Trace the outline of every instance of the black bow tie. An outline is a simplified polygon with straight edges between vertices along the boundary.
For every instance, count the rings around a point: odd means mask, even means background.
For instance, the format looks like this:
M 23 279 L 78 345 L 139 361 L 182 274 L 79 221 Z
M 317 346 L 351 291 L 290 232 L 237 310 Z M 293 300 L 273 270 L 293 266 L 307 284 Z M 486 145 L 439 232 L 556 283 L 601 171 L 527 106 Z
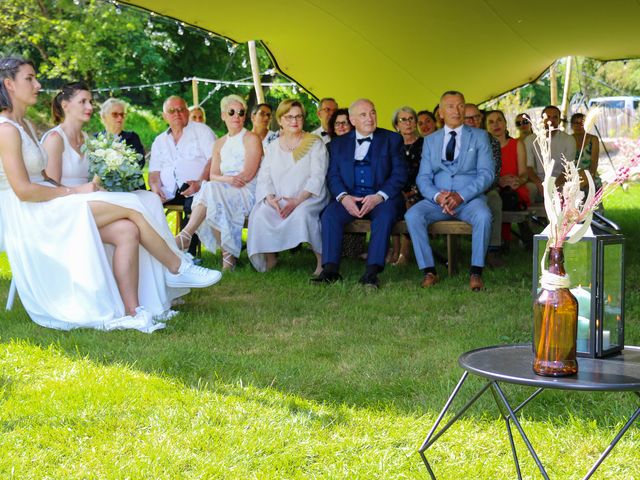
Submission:
M 363 138 L 358 138 L 357 141 L 359 145 L 360 145 L 365 142 L 370 142 L 372 141 L 371 137 L 365 137 Z
M 329 133 L 325 131 L 321 131 L 323 132 L 320 132 L 321 136 L 324 136 L 322 137 L 329 135 Z

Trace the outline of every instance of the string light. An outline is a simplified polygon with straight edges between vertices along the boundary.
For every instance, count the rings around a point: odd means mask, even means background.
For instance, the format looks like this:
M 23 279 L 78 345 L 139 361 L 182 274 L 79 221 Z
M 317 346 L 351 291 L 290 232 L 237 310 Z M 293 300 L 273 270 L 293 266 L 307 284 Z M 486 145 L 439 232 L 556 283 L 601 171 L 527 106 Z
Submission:
M 182 36 L 184 34 L 184 30 L 182 24 L 178 24 L 178 29 L 177 33 Z
M 211 43 L 208 37 L 205 37 L 204 42 L 205 46 L 209 47 Z

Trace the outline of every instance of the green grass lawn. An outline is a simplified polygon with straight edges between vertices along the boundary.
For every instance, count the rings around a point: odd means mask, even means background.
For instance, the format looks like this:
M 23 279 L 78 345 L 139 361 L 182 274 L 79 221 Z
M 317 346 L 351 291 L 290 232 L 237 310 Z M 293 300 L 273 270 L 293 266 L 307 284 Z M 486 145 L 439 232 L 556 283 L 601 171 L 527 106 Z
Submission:
M 135 332 L 55 331 L 31 323 L 18 301 L 12 312 L 0 314 L 0 478 L 33 479 L 137 479 L 428 478 L 417 451 L 461 373 L 456 360 L 461 353 L 477 347 L 529 341 L 531 334 L 531 255 L 517 247 L 507 257 L 509 268 L 485 271 L 486 292 L 470 293 L 466 273 L 447 279 L 445 267 L 438 267 L 444 281 L 428 292 L 419 288 L 420 275 L 415 266 L 386 268 L 380 292 L 367 292 L 356 284 L 364 265 L 352 259 L 343 264 L 344 283 L 322 288 L 306 283 L 316 261 L 308 250 L 283 255 L 277 270 L 261 275 L 252 270 L 243 252 L 240 267 L 212 288 L 192 293 L 167 329 L 150 335 Z M 581 479 L 639 403 L 633 394 L 569 393 L 547 391 L 525 410 L 522 422 L 552 479 Z M 439 479 L 516 479 L 506 431 L 491 398 L 487 395 L 427 453 Z M 639 311 L 640 187 L 610 198 L 606 212 L 624 227 L 627 238 L 627 344 L 640 344 Z M 632 427 L 593 479 L 640 479 L 638 425 Z M 525 478 L 541 478 L 521 441 L 516 439 Z M 3 256 L 0 298 L 5 298 L 10 276 Z M 507 387 L 509 397 L 524 399 L 530 390 Z M 205 252 L 206 265 L 219 265 L 220 259 Z M 468 258 L 469 241 L 463 241 L 464 259 Z M 467 384 L 480 386 L 482 382 L 471 377 Z

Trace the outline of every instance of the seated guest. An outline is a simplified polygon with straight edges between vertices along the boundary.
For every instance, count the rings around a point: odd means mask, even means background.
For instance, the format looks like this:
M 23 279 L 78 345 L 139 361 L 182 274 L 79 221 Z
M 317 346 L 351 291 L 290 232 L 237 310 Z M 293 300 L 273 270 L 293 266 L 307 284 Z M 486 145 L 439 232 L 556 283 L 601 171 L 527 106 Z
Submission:
M 169 125 L 169 129 L 157 136 L 152 145 L 149 166 L 149 182 L 150 190 L 159 196 L 163 204 L 170 205 L 183 205 L 185 216 L 182 222 L 183 226 L 188 221 L 194 194 L 200 189 L 202 182 L 208 178 L 211 154 L 216 135 L 206 124 L 190 121 L 186 103 L 181 97 L 171 96 L 163 103 L 163 117 Z M 190 242 L 189 253 L 195 257 L 198 241 L 197 237 Z
M 502 111 L 497 110 L 487 112 L 485 123 L 487 131 L 500 142 L 501 150 L 501 168 L 498 182 L 504 210 L 517 210 L 527 208 L 530 204 L 529 191 L 526 186 L 527 179 L 526 154 L 523 142 L 509 136 L 506 119 Z M 507 241 L 511 240 L 511 228 L 509 223 L 502 223 L 502 238 Z
M 559 108 L 550 104 L 542 110 L 542 116 L 544 119 L 544 125 L 546 130 L 551 129 L 551 140 L 550 144 L 551 152 L 551 158 L 555 160 L 552 176 L 556 178 L 556 185 L 562 185 L 565 177 L 561 174 L 564 170 L 563 158 L 571 161 L 576 158 L 576 142 L 571 136 L 558 129 L 561 118 L 561 113 Z M 537 143 L 534 143 L 536 136 L 532 134 L 526 137 L 524 141 L 527 161 L 528 180 L 527 187 L 530 192 L 530 198 L 533 203 L 539 203 L 543 201 L 543 192 L 542 181 L 545 176 L 540 152 Z
M 581 188 L 585 190 L 588 186 L 587 179 L 583 172 L 588 169 L 597 187 L 601 186 L 601 181 L 598 176 L 599 145 L 599 141 L 597 137 L 591 134 L 585 132 L 584 127 L 585 115 L 581 113 L 574 113 L 571 118 L 572 135 L 576 144 L 576 159 L 577 165 L 580 171 L 581 179 Z
M 52 108 L 53 119 L 58 125 L 44 134 L 42 143 L 48 159 L 45 172 L 52 182 L 68 186 L 85 185 L 89 176 L 89 161 L 86 154 L 79 151 L 87 138 L 82 129 L 90 119 L 93 111 L 92 96 L 88 86 L 83 82 L 74 82 L 65 85 L 53 99 Z M 161 263 L 154 261 L 145 250 L 139 252 L 139 299 L 153 315 L 162 315 L 174 299 L 188 292 L 184 290 L 168 289 L 164 284 L 164 270 Z M 157 231 L 166 239 L 172 239 L 172 234 L 168 226 L 162 205 L 157 195 L 144 189 L 133 192 L 139 201 L 145 208 Z M 118 226 L 99 227 L 100 237 L 104 243 L 112 247 L 106 250 L 114 264 L 122 266 L 129 260 L 123 243 L 129 241 Z M 134 304 L 137 300 L 137 295 L 128 303 Z M 123 268 L 115 269 L 114 273 L 119 273 Z M 121 105 L 115 105 L 116 110 Z
M 504 263 L 501 257 L 502 243 L 502 237 L 501 233 L 502 225 L 502 217 L 503 203 L 499 191 L 498 181 L 501 168 L 501 149 L 499 141 L 487 132 L 491 147 L 495 170 L 494 182 L 485 193 L 487 204 L 491 212 L 492 218 L 492 228 L 486 261 L 486 264 L 490 267 L 502 267 Z M 471 127 L 486 130 L 483 113 L 474 103 L 465 103 L 465 118 L 464 123 Z
M 395 130 L 403 136 L 403 146 L 404 158 L 407 166 L 408 178 L 407 182 L 403 189 L 406 208 L 408 209 L 422 199 L 416 185 L 416 177 L 419 171 L 424 139 L 418 132 L 417 127 L 417 114 L 411 107 L 405 106 L 398 109 L 394 114 L 392 121 Z M 403 265 L 407 263 L 411 249 L 410 239 L 408 235 L 394 235 L 392 239 L 393 248 L 387 258 L 388 262 L 398 265 Z
M 275 253 L 293 248 L 302 243 L 309 243 L 316 255 L 317 263 L 314 274 L 318 275 L 322 269 L 321 252 L 320 213 L 328 202 L 328 193 L 325 187 L 325 181 L 328 164 L 328 154 L 325 145 L 318 136 L 302 131 L 306 113 L 302 104 L 298 100 L 288 99 L 281 102 L 276 112 L 276 118 L 281 127 L 281 136 L 267 147 L 258 175 L 256 191 L 256 203 L 249 217 L 247 248 L 249 258 L 256 270 L 263 272 L 274 267 L 277 261 Z
M 337 102 L 333 98 L 327 97 L 321 99 L 318 105 L 317 114 L 318 119 L 320 122 L 320 126 L 311 133 L 315 134 L 321 137 L 324 143 L 327 144 L 331 139 L 328 129 L 328 121 L 333 114 L 338 108 Z
M 323 269 L 319 276 L 311 281 L 318 283 L 332 283 L 341 279 L 339 271 L 344 226 L 359 218 L 369 218 L 371 222 L 371 232 L 365 273 L 360 279 L 360 284 L 377 288 L 379 284 L 378 275 L 384 268 L 392 227 L 404 210 L 402 191 L 407 179 L 406 164 L 402 157 L 402 137 L 396 133 L 377 127 L 377 115 L 373 103 L 367 99 L 361 99 L 354 102 L 349 109 L 349 119 L 356 128 L 347 134 L 334 138 L 329 144 L 330 162 L 327 180 L 332 199 L 321 215 Z
M 481 277 L 490 236 L 492 220 L 484 192 L 493 184 L 495 169 L 487 132 L 464 125 L 465 101 L 463 94 L 456 91 L 447 91 L 441 96 L 439 112 L 445 124 L 443 128 L 425 138 L 420 169 L 416 183 L 424 199 L 407 211 L 405 217 L 419 268 L 425 273 L 421 285 L 424 289 L 431 287 L 439 281 L 428 234 L 428 226 L 436 221 L 456 219 L 472 224 L 472 253 L 470 279 L 470 286 L 473 291 L 481 290 L 484 285 Z
M 125 131 L 124 126 L 127 114 L 127 103 L 121 100 L 112 97 L 106 100 L 102 105 L 100 111 L 100 117 L 106 132 L 119 136 L 125 143 L 136 151 L 140 155 L 139 164 L 142 169 L 145 165 L 145 151 L 139 136 L 133 131 Z M 143 180 L 140 186 L 141 189 L 146 188 Z
M 522 141 L 528 136 L 532 134 L 532 130 L 529 118 L 525 113 L 521 113 L 516 116 L 515 121 L 515 125 L 519 133 L 518 139 Z
M 206 123 L 206 116 L 205 112 L 202 107 L 198 106 L 193 106 L 189 107 L 189 120 L 194 122 L 201 123 Z
M 33 321 L 43 326 L 56 329 L 91 328 L 103 330 L 134 328 L 148 333 L 165 326 L 155 316 L 164 312 L 151 312 L 138 296 L 138 254 L 145 251 L 166 268 L 162 286 L 203 287 L 216 283 L 220 278 L 220 273 L 196 267 L 156 230 L 136 196 L 129 193 L 100 192 L 93 182 L 72 186 L 43 184 L 41 173 L 46 164 L 46 156 L 38 144 L 32 126 L 24 116 L 28 107 L 36 103 L 40 86 L 32 63 L 15 57 L 0 58 L 0 223 L 3 227 L 3 238 L 18 293 L 25 309 Z M 71 97 L 64 88 L 57 97 L 67 117 L 79 125 L 91 112 L 91 93 L 84 89 L 74 90 Z M 103 243 L 106 230 L 113 238 L 118 239 L 124 249 L 109 263 L 105 257 Z M 78 129 L 69 139 L 74 141 L 85 139 Z
M 126 144 L 134 149 L 137 153 L 141 155 L 140 166 L 143 168 L 145 164 L 145 151 L 139 136 L 133 131 L 124 131 L 124 125 L 126 120 L 128 104 L 122 100 L 113 97 L 106 100 L 101 106 L 100 113 L 100 117 L 106 132 L 119 136 Z
M 366 233 L 357 233 L 345 233 L 343 237 L 342 256 L 346 257 L 357 258 L 366 258 Z M 331 138 L 344 135 L 350 132 L 354 128 L 350 121 L 348 109 L 344 108 L 340 108 L 334 112 L 329 121 L 328 130 L 330 134 Z
M 219 245 L 222 252 L 223 270 L 233 270 L 242 248 L 242 232 L 245 219 L 250 213 L 255 201 L 255 178 L 263 153 L 260 138 L 244 128 L 247 106 L 243 98 L 236 95 L 228 95 L 221 100 L 221 117 L 229 132 L 214 143 L 209 181 L 203 182 L 201 190 L 194 197 L 191 218 L 185 227 L 176 237 L 177 245 L 183 249 L 188 247 L 192 236 L 196 231 L 207 249 L 215 253 Z
M 263 149 L 272 142 L 278 138 L 280 132 L 276 132 L 269 129 L 272 116 L 272 110 L 271 106 L 265 103 L 255 104 L 251 111 L 252 132 L 256 134 L 261 140 L 263 144 Z
M 349 132 L 353 129 L 353 125 L 349 122 L 349 114 L 348 109 L 344 108 L 340 108 L 335 111 L 331 116 L 328 123 L 328 130 L 329 134 L 332 138 L 334 137 L 343 135 Z
M 419 133 L 424 137 L 436 131 L 438 127 L 437 122 L 435 115 L 431 112 L 427 110 L 423 110 L 417 113 L 417 124 Z

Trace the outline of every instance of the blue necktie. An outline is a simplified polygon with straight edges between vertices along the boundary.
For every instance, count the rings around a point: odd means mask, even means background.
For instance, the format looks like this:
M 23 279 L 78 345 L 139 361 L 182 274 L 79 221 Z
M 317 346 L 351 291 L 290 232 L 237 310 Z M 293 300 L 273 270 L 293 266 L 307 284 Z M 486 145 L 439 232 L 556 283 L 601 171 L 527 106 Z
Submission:
M 449 161 L 454 161 L 456 142 L 456 133 L 457 132 L 453 131 L 448 132 L 450 133 L 451 137 L 446 147 L 445 154 L 445 158 Z

